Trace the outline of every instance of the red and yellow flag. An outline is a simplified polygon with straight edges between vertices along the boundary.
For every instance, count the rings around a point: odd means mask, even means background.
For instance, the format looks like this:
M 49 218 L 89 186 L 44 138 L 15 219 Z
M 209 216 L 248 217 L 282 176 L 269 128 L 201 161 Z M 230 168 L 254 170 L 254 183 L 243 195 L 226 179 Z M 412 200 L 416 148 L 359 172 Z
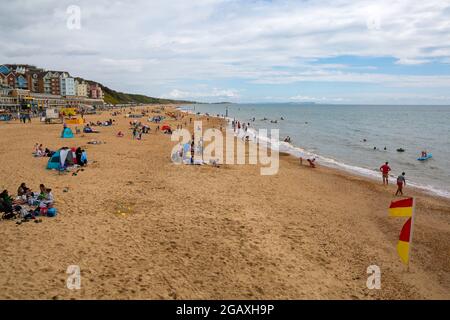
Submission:
M 403 227 L 400 234 L 399 241 L 397 247 L 397 251 L 403 263 L 408 264 L 409 260 L 410 245 L 411 237 L 411 230 L 412 218 L 409 218 Z
M 404 199 L 396 201 L 392 201 L 390 206 L 389 211 L 390 216 L 395 217 L 412 217 L 413 209 L 413 198 L 407 198 L 409 199 Z

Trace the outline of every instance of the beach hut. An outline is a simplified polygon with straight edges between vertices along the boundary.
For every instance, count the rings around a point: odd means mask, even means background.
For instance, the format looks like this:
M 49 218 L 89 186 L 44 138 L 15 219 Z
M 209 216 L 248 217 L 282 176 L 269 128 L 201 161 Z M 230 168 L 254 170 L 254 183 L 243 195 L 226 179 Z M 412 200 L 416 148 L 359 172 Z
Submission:
M 69 127 L 65 127 L 67 128 L 64 128 L 61 134 L 61 138 L 65 139 L 70 138 L 74 138 L 74 135 L 72 131 Z

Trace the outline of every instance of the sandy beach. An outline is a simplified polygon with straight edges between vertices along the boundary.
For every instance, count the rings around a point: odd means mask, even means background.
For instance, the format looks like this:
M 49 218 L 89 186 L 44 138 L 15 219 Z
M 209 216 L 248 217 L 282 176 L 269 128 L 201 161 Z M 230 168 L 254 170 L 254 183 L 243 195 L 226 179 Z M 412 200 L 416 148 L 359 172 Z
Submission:
M 300 165 L 297 159 L 281 153 L 279 173 L 273 176 L 262 176 L 258 165 L 224 165 L 220 167 L 176 165 L 171 162 L 170 154 L 175 142 L 170 142 L 170 135 L 155 132 L 155 124 L 150 124 L 152 132 L 144 136 L 142 141 L 132 140 L 128 120 L 123 114 L 113 118 L 117 123 L 111 127 L 99 127 L 100 134 L 80 134 L 69 140 L 60 139 L 61 125 L 45 125 L 36 119 L 30 124 L 0 123 L 0 190 L 7 189 L 14 195 L 21 182 L 25 182 L 36 191 L 41 182 L 53 189 L 59 214 L 54 218 L 44 218 L 40 225 L 31 222 L 18 225 L 13 221 L 0 221 L 0 299 L 440 299 L 450 299 L 450 201 L 406 188 L 406 195 L 416 197 L 417 205 L 410 271 L 406 271 L 396 252 L 396 245 L 404 219 L 390 218 L 387 210 L 395 192 L 395 186 L 384 187 L 380 181 L 373 181 L 320 166 L 315 169 Z M 63 146 L 82 146 L 88 151 L 89 165 L 76 176 L 46 170 L 47 158 L 34 158 L 31 153 L 36 142 L 55 151 Z M 66 286 L 68 265 L 79 265 L 81 269 L 81 290 L 69 290 Z M 366 285 L 369 265 L 378 265 L 381 270 L 381 290 L 369 290 Z M 90 121 L 111 119 L 110 111 L 85 117 Z M 211 118 L 204 126 L 219 127 L 222 120 Z M 93 139 L 106 142 L 98 145 L 86 144 Z M 118 130 L 126 133 L 124 138 L 115 137 Z M 178 122 L 168 121 L 174 129 Z

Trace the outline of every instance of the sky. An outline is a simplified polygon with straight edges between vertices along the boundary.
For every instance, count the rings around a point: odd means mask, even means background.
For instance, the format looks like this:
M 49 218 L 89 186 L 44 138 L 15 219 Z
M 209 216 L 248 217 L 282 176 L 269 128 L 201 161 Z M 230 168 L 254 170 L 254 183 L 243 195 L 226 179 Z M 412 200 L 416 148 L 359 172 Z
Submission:
M 177 0 L 69 0 L 0 0 L 0 63 L 20 63 L 33 64 L 47 69 L 69 71 L 71 75 L 97 81 L 115 90 L 159 97 L 207 102 L 305 102 L 351 104 L 450 104 L 450 0 L 390 0 L 366 1 L 344 0 L 295 0 L 197 0 L 193 1 Z

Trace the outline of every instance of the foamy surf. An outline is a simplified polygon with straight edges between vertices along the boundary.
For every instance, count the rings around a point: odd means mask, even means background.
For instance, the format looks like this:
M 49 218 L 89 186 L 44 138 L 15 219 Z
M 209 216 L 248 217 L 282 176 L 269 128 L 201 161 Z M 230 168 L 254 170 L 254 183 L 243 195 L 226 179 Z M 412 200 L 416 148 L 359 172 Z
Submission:
M 344 171 L 353 174 L 373 180 L 381 180 L 381 173 L 375 170 L 345 163 L 332 158 L 323 156 L 290 143 L 280 140 L 275 147 L 271 141 L 270 137 L 260 136 L 256 128 L 248 128 L 246 133 L 242 128 L 240 131 L 235 132 L 235 136 L 243 140 L 248 135 L 250 143 L 254 143 L 258 141 L 267 143 L 267 146 L 280 152 L 286 153 L 298 158 L 314 158 L 323 166 Z M 450 192 L 445 190 L 440 189 L 428 184 L 428 185 L 421 184 L 408 178 L 407 183 L 408 187 L 412 187 L 428 194 L 446 198 L 450 198 Z M 178 110 L 191 114 L 206 115 L 212 117 L 218 117 L 207 113 L 193 111 L 191 107 L 179 107 Z M 233 120 L 241 121 L 240 119 L 228 117 L 219 117 L 228 121 L 228 129 L 232 129 L 231 124 Z M 394 184 L 396 183 L 396 176 L 390 176 L 389 181 Z

